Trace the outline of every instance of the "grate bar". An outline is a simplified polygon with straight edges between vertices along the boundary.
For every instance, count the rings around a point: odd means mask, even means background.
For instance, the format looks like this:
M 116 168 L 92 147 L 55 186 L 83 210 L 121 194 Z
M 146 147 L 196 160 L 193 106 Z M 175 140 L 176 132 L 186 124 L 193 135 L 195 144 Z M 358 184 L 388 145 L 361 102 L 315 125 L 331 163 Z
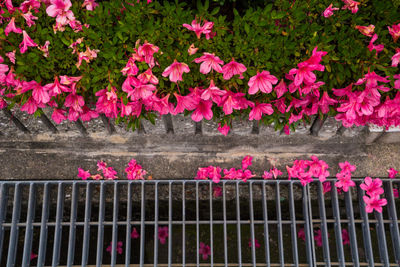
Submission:
M 8 252 L 7 263 L 7 267 L 9 267 L 14 266 L 17 246 L 18 229 L 17 222 L 18 222 L 20 217 L 21 199 L 21 191 L 20 184 L 16 184 L 15 187 L 12 218 L 12 224 L 10 234 L 10 238 Z
M 86 188 L 85 211 L 84 224 L 83 242 L 82 253 L 82 267 L 86 266 L 88 261 L 89 247 L 90 236 L 89 238 L 90 230 L 90 225 L 91 209 L 92 189 L 92 185 L 87 183 Z
M 38 253 L 37 266 L 43 266 L 45 263 L 46 252 L 47 242 L 47 238 L 48 228 L 47 224 L 49 216 L 49 188 L 50 186 L 47 182 L 45 185 L 44 183 L 43 197 L 42 214 L 40 226 L 40 232 L 39 249 Z
M 199 241 L 200 243 L 199 236 L 199 230 L 200 232 L 199 225 L 199 190 L 198 183 L 196 183 L 196 253 L 196 262 L 198 267 L 200 263 L 199 262 Z
M 283 242 L 282 225 L 281 202 L 280 189 L 280 185 L 278 182 L 276 185 L 276 206 L 278 222 L 277 226 L 278 228 L 278 239 L 279 253 L 279 257 L 281 265 L 283 266 L 285 261 L 284 256 Z
M 308 199 L 308 185 L 303 187 L 303 216 L 305 219 L 305 225 L 304 225 L 306 244 L 306 251 L 307 259 L 309 266 L 316 266 L 313 252 L 314 248 L 314 242 L 312 233 L 311 228 L 310 215 L 310 211 L 308 205 L 309 200 Z
M 103 182 L 100 187 L 100 197 L 99 210 L 98 229 L 97 244 L 96 263 L 96 267 L 100 267 L 102 263 L 103 247 L 104 229 L 103 220 L 104 222 L 105 204 L 105 195 L 104 188 L 105 184 Z
M 399 223 L 397 222 L 396 205 L 394 200 L 393 191 L 393 185 L 392 181 L 388 182 L 385 182 L 384 185 L 385 188 L 385 192 L 390 192 L 385 194 L 386 197 L 388 202 L 387 206 L 388 208 L 389 217 L 392 221 L 390 224 L 390 228 L 392 239 L 393 246 L 395 257 L 396 263 L 397 261 L 400 265 L 400 242 Z
M 26 221 L 26 227 L 25 234 L 24 247 L 22 265 L 25 266 L 29 266 L 30 264 L 30 259 L 32 248 L 32 244 L 33 228 L 32 223 L 34 219 L 35 206 L 36 192 L 36 185 L 31 183 L 30 187 L 29 192 L 28 213 Z
M 343 251 L 342 234 L 341 223 L 339 207 L 337 189 L 336 191 L 334 187 L 331 191 L 332 203 L 334 216 L 335 218 L 335 225 L 334 223 L 335 229 L 336 243 L 338 258 L 339 258 L 340 266 L 345 266 L 344 249 Z
M 359 189 L 357 193 L 358 197 L 359 207 L 362 220 L 362 225 L 363 235 L 364 247 L 366 255 L 366 259 L 370 266 L 374 266 L 374 259 L 373 255 L 371 237 L 369 229 L 370 224 L 369 223 L 369 219 L 365 209 L 365 204 L 363 200 L 364 192 L 365 191 L 360 190 Z M 359 184 L 356 185 L 359 186 Z
M 53 250 L 53 255 L 52 266 L 55 266 L 54 267 L 59 265 L 59 261 L 61 245 L 62 226 L 61 224 L 63 215 L 64 203 L 64 184 L 60 183 L 58 187 L 57 206 L 56 222 L 55 231 L 54 243 Z
M 213 193 L 212 184 L 210 181 L 209 185 L 209 189 L 210 207 L 210 248 L 211 252 L 210 259 L 211 261 L 210 266 L 212 267 L 214 263 L 214 259 L 213 238 L 213 201 L 212 203 L 213 197 Z
M 350 242 L 351 252 L 354 264 L 354 266 L 359 266 L 359 259 L 357 242 L 355 225 L 354 220 L 354 214 L 352 200 L 351 191 L 349 188 L 349 192 L 345 192 L 345 198 L 346 210 L 347 216 L 349 220 L 348 226 L 349 232 Z
M 327 226 L 326 219 L 325 202 L 323 192 L 323 186 L 321 182 L 319 182 L 318 185 L 318 197 L 319 209 L 320 217 L 322 221 L 321 225 L 321 229 L 323 245 L 323 250 L 324 258 L 326 266 L 331 266 L 330 260 L 331 262 L 330 254 L 328 236 Z
M 299 260 L 297 238 L 296 221 L 295 208 L 293 190 L 293 184 L 289 184 L 289 200 L 290 218 L 292 223 L 291 224 L 291 231 L 292 237 L 291 235 L 292 246 L 293 260 L 295 265 L 298 266 L 299 264 Z
M 158 222 L 159 203 L 158 200 L 158 183 L 156 183 L 155 186 L 155 211 L 154 209 L 155 214 L 154 235 L 154 267 L 156 267 L 158 262 L 158 227 L 159 229 Z
M 145 244 L 145 223 L 144 225 L 145 217 L 145 185 L 143 182 L 141 185 L 141 220 L 140 224 L 141 224 L 140 243 L 141 244 L 140 249 L 140 266 L 143 266 L 144 264 L 144 260 L 145 252 L 144 248 Z
M 226 207 L 226 186 L 225 188 L 226 183 L 224 181 L 223 186 L 223 191 L 222 189 L 223 198 L 223 218 L 224 222 L 223 226 L 224 236 L 224 262 L 226 267 L 228 264 L 228 252 L 227 237 L 228 239 L 227 230 L 227 225 L 226 220 L 227 222 Z
M 3 223 L 5 219 L 7 210 L 7 204 L 8 194 L 7 185 L 5 184 L 1 184 L 0 187 L 0 260 L 1 262 L 1 258 L 3 249 L 4 229 Z
M 72 191 L 71 211 L 70 222 L 69 242 L 68 243 L 68 258 L 67 265 L 71 267 L 74 263 L 74 258 L 75 242 L 76 224 L 75 226 L 77 211 L 77 201 L 78 193 L 77 184 L 73 184 Z
M 267 206 L 266 195 L 266 191 L 265 187 L 266 185 L 264 182 L 262 185 L 262 201 L 264 225 L 264 240 L 265 252 L 266 264 L 267 266 L 271 266 L 270 261 L 270 256 L 269 239 L 268 220 Z
M 182 266 L 186 266 L 186 235 L 185 237 L 186 231 L 186 227 L 185 223 L 186 215 L 186 196 L 185 191 L 186 193 L 185 187 L 186 183 L 183 183 L 182 186 Z
M 169 206 L 168 225 L 168 262 L 168 266 L 171 266 L 172 260 L 172 238 L 173 240 L 172 231 L 172 208 L 173 210 L 172 203 L 172 182 L 170 182 L 169 185 Z
M 384 225 L 383 223 L 382 214 L 380 213 L 375 212 L 375 217 L 376 217 L 378 221 L 376 224 L 376 232 L 378 240 L 379 250 L 381 260 L 384 265 L 389 265 L 389 259 L 386 242 L 385 231 Z
M 251 253 L 253 266 L 255 266 L 256 265 L 255 240 L 254 218 L 253 199 L 253 192 L 252 183 L 249 183 L 249 199 L 250 217 L 250 231 Z
M 114 183 L 114 189 L 113 208 L 113 216 L 112 235 L 112 242 L 111 261 L 111 266 L 115 266 L 116 262 L 117 252 L 118 229 L 117 221 L 118 219 L 118 206 L 119 200 L 118 187 L 118 183 Z
M 131 226 L 132 216 L 132 184 L 128 184 L 128 190 L 127 203 L 127 207 L 126 226 L 127 224 L 126 231 L 126 241 L 125 260 L 125 267 L 126 267 L 130 266 L 131 250 L 131 231 L 132 233 L 133 229 Z
M 237 237 L 238 255 L 238 265 L 239 267 L 242 266 L 242 261 L 241 242 L 241 224 L 238 223 L 237 226 Z M 239 185 L 240 184 L 236 183 L 236 209 L 237 221 L 239 221 L 241 220 L 240 213 L 240 204 L 239 189 Z

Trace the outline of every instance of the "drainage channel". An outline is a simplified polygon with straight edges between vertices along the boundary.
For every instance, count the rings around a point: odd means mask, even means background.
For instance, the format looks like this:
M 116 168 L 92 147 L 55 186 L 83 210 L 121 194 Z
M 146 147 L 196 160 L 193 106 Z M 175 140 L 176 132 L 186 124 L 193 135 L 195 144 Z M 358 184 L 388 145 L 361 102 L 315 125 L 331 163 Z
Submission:
M 400 190 L 400 181 L 384 180 L 385 197 L 388 202 L 381 213 L 366 213 L 362 199 L 364 192 L 358 187 L 344 193 L 333 190 L 324 195 L 322 183 L 314 182 L 304 187 L 297 181 L 280 180 L 226 181 L 216 184 L 206 181 L 180 180 L 165 180 L 133 181 L 122 180 L 118 181 L 0 181 L 0 266 L 347 266 L 400 266 L 399 214 L 400 200 L 393 193 L 393 189 Z M 355 180 L 358 186 L 361 180 Z

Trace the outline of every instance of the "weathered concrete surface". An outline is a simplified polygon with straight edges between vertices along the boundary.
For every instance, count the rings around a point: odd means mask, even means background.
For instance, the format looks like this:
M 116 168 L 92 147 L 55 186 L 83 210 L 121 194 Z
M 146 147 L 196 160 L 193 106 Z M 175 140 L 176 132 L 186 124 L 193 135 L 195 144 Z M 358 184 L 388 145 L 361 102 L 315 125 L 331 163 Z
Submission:
M 241 159 L 250 153 L 254 158 L 252 169 L 259 176 L 273 165 L 283 170 L 296 159 L 305 159 L 312 155 L 316 155 L 327 162 L 332 167 L 331 174 L 335 173 L 338 162 L 346 160 L 358 166 L 355 176 L 373 176 L 386 177 L 388 167 L 400 168 L 400 144 L 396 143 L 389 144 L 381 143 L 365 145 L 362 135 L 325 138 L 306 135 L 278 136 L 280 135 L 244 135 L 232 134 L 226 137 L 222 136 L 190 135 L 139 135 L 135 134 L 121 135 L 91 134 L 87 137 L 56 134 L 43 134 L 19 136 L 15 138 L 5 137 L 0 137 L 0 179 L 75 179 L 78 167 L 89 169 L 92 173 L 96 173 L 96 161 L 105 160 L 121 174 L 130 159 L 134 158 L 156 179 L 190 179 L 194 177 L 198 167 L 217 164 L 223 167 L 240 167 Z

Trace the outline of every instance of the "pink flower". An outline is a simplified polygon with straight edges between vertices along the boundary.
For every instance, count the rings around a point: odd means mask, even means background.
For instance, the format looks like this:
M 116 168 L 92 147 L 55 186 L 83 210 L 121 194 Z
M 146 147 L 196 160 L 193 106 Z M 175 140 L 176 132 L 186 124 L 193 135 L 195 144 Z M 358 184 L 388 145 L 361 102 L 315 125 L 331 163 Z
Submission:
M 150 68 L 153 68 L 155 65 L 154 59 L 153 55 L 159 51 L 159 47 L 145 41 L 145 43 L 141 46 L 138 49 L 138 54 L 139 56 L 144 58 L 145 62 L 149 65 Z
M 314 240 L 316 241 L 316 245 L 319 247 L 322 247 L 322 234 L 320 229 L 318 230 L 314 230 Z
M 372 37 L 374 35 L 374 31 L 375 27 L 374 25 L 364 26 L 357 26 L 359 25 L 355 26 L 356 29 L 360 31 L 363 35 L 370 37 Z
M 391 60 L 392 58 L 392 65 L 390 66 L 394 67 L 397 67 L 400 61 L 400 48 L 396 48 L 396 53 L 392 56 Z
M 141 165 L 137 163 L 135 159 L 131 159 L 128 164 L 128 165 L 125 170 L 125 171 L 127 174 L 127 179 L 130 180 L 144 180 L 144 175 L 148 174 L 147 173 L 147 171 L 143 169 Z
M 53 121 L 57 123 L 58 124 L 59 124 L 63 121 L 67 119 L 67 117 L 65 115 L 65 110 L 58 109 L 54 109 L 51 117 Z
M 331 182 L 325 182 L 321 185 L 323 185 L 323 194 L 324 194 L 331 191 Z
M 393 190 L 393 194 L 395 198 L 399 198 L 399 190 L 395 188 Z
M 171 111 L 171 114 L 175 115 L 179 113 L 182 113 L 185 109 L 190 111 L 196 109 L 198 102 L 196 99 L 191 96 L 183 96 L 176 93 L 173 94 L 175 95 L 177 102 L 177 104 L 173 111 Z
M 98 167 L 97 171 L 102 171 L 107 167 L 107 163 L 103 161 L 98 161 L 97 163 L 97 167 Z
M 105 167 L 107 168 L 103 168 L 102 171 L 105 178 L 109 180 L 113 180 L 117 178 L 117 172 L 111 167 Z
M 34 114 L 36 111 L 38 107 L 44 108 L 46 106 L 42 103 L 38 103 L 32 98 L 34 97 L 30 97 L 26 103 L 22 106 L 20 110 L 23 111 L 27 112 L 29 114 Z
M 123 244 L 123 242 L 119 241 L 118 241 L 117 245 L 116 250 L 118 254 L 122 254 L 123 250 L 122 248 Z M 110 244 L 106 249 L 106 251 L 110 253 L 111 255 L 112 253 L 112 242 L 110 242 Z
M 343 0 L 344 4 L 345 4 L 342 8 L 342 9 L 346 9 L 350 10 L 353 14 L 356 13 L 357 13 L 358 9 L 358 5 L 361 3 L 351 0 Z
M 260 248 L 260 245 L 257 239 L 254 239 L 255 248 L 258 249 L 256 248 Z M 249 240 L 248 245 L 250 249 L 252 246 L 252 242 L 250 237 Z
M 277 98 L 279 98 L 283 96 L 285 92 L 286 93 L 288 91 L 287 88 L 286 83 L 285 85 L 284 79 L 281 79 L 281 80 L 278 85 L 274 87 L 274 91 L 276 92 L 277 96 Z
M 159 227 L 158 230 L 158 238 L 161 244 L 165 244 L 166 240 L 166 239 L 168 236 L 168 226 L 164 226 L 166 227 Z
M 136 239 L 140 237 L 140 236 L 135 227 L 133 227 L 133 229 L 131 233 L 131 237 L 132 239 Z
M 385 193 L 382 187 L 382 180 L 378 178 L 372 180 L 371 177 L 367 177 L 364 179 L 364 183 L 360 185 L 360 188 L 365 191 L 366 191 L 366 194 L 372 197 L 378 195 Z
M 223 78 L 226 80 L 232 79 L 231 78 L 235 75 L 239 75 L 239 78 L 242 79 L 244 78 L 242 74 L 248 69 L 242 64 L 237 62 L 232 58 L 232 61 L 226 64 L 222 67 Z
M 88 172 L 90 171 L 85 171 L 84 169 L 80 168 L 78 168 L 78 174 L 77 176 L 81 178 L 83 180 L 87 180 L 87 178 L 88 178 L 92 175 Z
M 191 44 L 188 50 L 188 54 L 191 55 L 193 55 L 197 52 L 199 48 L 197 48 L 193 45 L 195 44 Z
M 270 169 L 270 172 L 273 176 L 275 180 L 278 176 L 279 176 L 283 174 L 280 170 L 274 167 L 275 168 Z
M 216 199 L 217 198 L 222 196 L 222 188 L 220 186 L 217 186 L 213 187 L 213 195 Z
M 374 45 L 374 42 L 378 39 L 378 35 L 376 34 L 374 34 L 370 41 L 369 45 L 368 46 L 369 51 L 377 50 L 376 51 L 376 55 L 384 49 L 384 45 L 382 44 L 378 45 Z
M 199 253 L 200 254 L 202 255 L 202 259 L 205 260 L 207 260 L 209 255 L 211 255 L 211 251 L 209 246 L 204 244 L 203 242 L 200 242 Z
M 15 53 L 16 51 L 14 50 L 11 52 L 6 53 L 6 55 L 14 65 L 15 63 Z
M 15 17 L 12 17 L 9 23 L 6 27 L 4 31 L 4 32 L 7 37 L 9 33 L 12 32 L 19 34 L 22 33 L 22 29 L 17 27 L 16 28 L 15 21 Z
M 202 120 L 204 117 L 206 120 L 210 120 L 213 116 L 212 108 L 213 102 L 210 100 L 200 100 L 196 108 L 193 112 L 191 116 L 192 120 L 198 122 Z
M 273 115 L 274 111 L 271 105 L 272 104 L 263 103 L 261 104 L 256 104 L 249 114 L 249 120 L 260 120 L 263 114 Z
M 252 165 L 252 161 L 253 157 L 249 155 L 248 155 L 244 157 L 242 161 L 242 169 L 247 169 L 248 167 Z
M 221 102 L 221 96 L 223 96 L 227 93 L 226 92 L 225 90 L 221 90 L 217 87 L 215 85 L 213 80 L 210 81 L 210 86 L 202 92 L 201 97 L 201 99 L 205 100 L 209 100 L 211 98 L 213 101 L 214 102 L 218 104 Z
M 307 161 L 307 165 L 309 166 L 309 171 L 314 177 L 319 178 L 320 182 L 324 182 L 329 175 L 329 173 L 327 170 L 329 167 L 327 163 L 326 165 L 326 162 L 322 160 L 319 160 L 316 156 L 312 155 L 311 157 L 311 161 Z
M 145 84 L 150 82 L 151 83 L 155 85 L 159 83 L 159 81 L 157 77 L 152 73 L 152 69 L 150 68 L 144 72 L 137 76 L 138 80 L 142 83 Z
M 338 10 L 340 9 L 338 8 L 333 8 L 332 6 L 333 4 L 331 3 L 325 10 L 323 13 L 323 16 L 326 18 L 328 18 L 333 15 L 333 11 Z
M 396 25 L 392 25 L 392 27 L 387 26 L 389 27 L 388 28 L 389 32 L 392 37 L 394 42 L 396 43 L 398 39 L 400 36 L 400 23 Z
M 23 13 L 22 15 L 26 22 L 29 27 L 33 26 L 34 25 L 35 25 L 34 19 L 35 20 L 39 19 L 38 18 L 38 17 L 32 15 L 31 11 L 30 11 L 26 13 Z
M 50 2 L 51 4 L 47 7 L 46 12 L 50 17 L 56 17 L 60 15 L 62 15 L 70 9 L 72 5 L 70 0 L 50 0 Z
M 350 241 L 348 231 L 346 229 L 342 229 L 342 233 L 343 245 L 351 244 L 350 243 Z
M 84 106 L 85 102 L 83 96 L 71 93 L 66 98 L 64 104 L 65 107 L 70 107 L 74 109 L 75 111 L 82 112 L 82 106 Z
M 227 135 L 229 132 L 230 128 L 228 124 L 223 124 L 225 125 L 221 127 L 221 123 L 219 123 L 218 126 L 218 131 L 225 136 L 227 136 Z
M 363 196 L 363 199 L 366 204 L 366 205 L 365 209 L 367 213 L 371 213 L 375 209 L 377 212 L 382 213 L 382 206 L 384 206 L 387 204 L 387 200 L 385 199 L 380 199 L 379 195 L 376 195 L 371 197 L 365 196 Z
M 24 29 L 23 34 L 23 41 L 22 41 L 19 46 L 21 55 L 27 51 L 28 47 L 36 47 L 38 46 L 28 35 Z
M 259 90 L 263 92 L 264 93 L 270 93 L 272 90 L 272 85 L 277 83 L 279 81 L 278 80 L 275 76 L 271 75 L 270 75 L 269 71 L 262 71 L 261 73 L 257 73 L 255 76 L 251 77 L 248 83 L 249 87 L 249 89 L 248 93 L 251 95 L 256 94 Z
M 39 256 L 33 252 L 31 252 L 30 259 L 31 261 Z
M 177 62 L 176 58 L 173 63 L 169 66 L 166 68 L 162 74 L 163 77 L 165 77 L 169 76 L 170 81 L 172 82 L 183 81 L 182 76 L 183 72 L 188 73 L 190 72 L 190 70 L 187 64 L 183 63 Z
M 95 0 L 84 0 L 84 4 L 83 2 L 82 7 L 86 7 L 87 10 L 92 11 L 98 6 L 98 3 L 95 2 Z
M 262 176 L 263 179 L 272 179 L 273 177 L 272 173 L 268 172 L 269 171 L 264 171 L 264 174 Z
M 390 168 L 388 171 L 389 178 L 395 178 L 395 177 L 398 173 L 398 171 L 393 168 Z
M 217 55 L 216 57 L 214 53 L 207 53 L 205 52 L 201 57 L 194 59 L 194 62 L 197 63 L 201 63 L 200 68 L 200 73 L 204 74 L 208 74 L 211 70 L 212 69 L 219 73 L 222 73 L 222 69 L 221 64 L 225 64 L 224 63 Z
M 47 40 L 43 46 L 39 46 L 38 49 L 43 52 L 43 56 L 46 57 L 50 56 L 49 55 L 49 49 L 48 51 L 49 47 L 48 49 L 50 42 L 48 41 Z
M 183 27 L 187 28 L 189 30 L 194 31 L 198 39 L 200 39 L 201 35 L 201 34 L 205 34 L 207 40 L 211 38 L 216 34 L 211 32 L 214 24 L 213 22 L 204 21 L 204 25 L 202 26 L 194 20 L 193 20 L 191 25 L 185 24 L 183 24 Z
M 347 192 L 349 189 L 349 187 L 354 187 L 355 185 L 354 181 L 351 180 L 351 176 L 349 173 L 345 173 L 341 172 L 337 174 L 336 173 L 336 178 L 337 176 L 338 180 L 335 184 L 336 187 L 340 188 L 345 192 Z
M 305 241 L 305 235 L 304 228 L 300 228 L 298 231 L 297 236 L 298 234 L 298 238 L 303 239 L 301 240 Z
M 339 163 L 339 166 L 343 172 L 345 172 L 350 173 L 355 171 L 356 170 L 356 166 L 350 164 L 350 163 L 346 161 L 342 163 Z

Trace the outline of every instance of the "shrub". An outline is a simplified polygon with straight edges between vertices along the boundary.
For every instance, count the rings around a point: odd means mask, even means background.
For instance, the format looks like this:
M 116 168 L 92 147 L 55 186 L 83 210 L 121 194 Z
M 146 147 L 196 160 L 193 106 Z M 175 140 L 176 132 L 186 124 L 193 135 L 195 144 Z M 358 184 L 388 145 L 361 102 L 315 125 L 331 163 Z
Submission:
M 395 79 L 399 68 L 390 66 L 397 47 L 387 27 L 395 28 L 400 19 L 395 1 L 381 0 L 362 1 L 355 13 L 353 0 L 333 1 L 333 7 L 339 7 L 327 18 L 321 15 L 331 2 L 325 1 L 277 1 L 239 12 L 233 8 L 234 17 L 229 20 L 215 3 L 199 2 L 196 9 L 188 8 L 185 2 L 154 1 L 148 4 L 144 1 L 130 3 L 126 1 L 101 1 L 91 11 L 82 6 L 82 2 L 90 4 L 95 1 L 74 1 L 69 8 L 69 0 L 60 1 L 68 5 L 55 13 L 51 13 L 53 1 L 12 1 L 16 8 L 2 4 L 2 26 L 0 30 L 0 54 L 4 60 L 0 74 L 1 92 L 0 107 L 21 105 L 22 110 L 40 115 L 44 106 L 54 106 L 53 120 L 58 123 L 62 120 L 88 120 L 102 113 L 135 129 L 143 118 L 154 122 L 154 118 L 161 114 L 184 112 L 195 120 L 212 118 L 223 125 L 229 125 L 236 117 L 249 117 L 267 124 L 274 123 L 276 129 L 294 130 L 301 121 L 309 122 L 312 115 L 336 116 L 346 127 L 371 123 L 386 126 L 400 125 L 396 111 L 400 105 L 400 96 L 395 98 L 400 85 Z M 212 53 L 227 64 L 233 60 L 246 66 L 246 71 L 230 78 L 214 70 L 206 74 L 194 60 L 204 53 Z M 274 89 L 267 86 L 254 94 L 249 94 L 249 81 L 258 73 L 266 74 L 267 70 Z M 175 61 L 188 65 L 189 72 L 183 74 L 181 81 L 173 82 L 162 73 Z M 5 29 L 12 21 L 35 42 L 22 54 L 18 48 L 25 34 L 12 32 L 5 36 Z M 183 26 L 195 19 L 202 25 L 209 21 L 208 34 L 198 38 L 194 32 Z M 211 100 L 201 97 L 212 81 L 222 91 L 223 97 L 217 95 Z M 307 75 L 316 75 L 316 79 L 300 82 L 296 81 L 300 76 L 295 69 L 312 66 Z M 137 77 L 146 71 L 151 72 L 159 81 L 154 85 Z M 367 82 L 365 86 L 357 85 L 347 90 L 337 91 L 331 89 L 346 87 L 364 77 Z M 355 27 L 373 25 L 378 40 L 363 28 Z M 158 51 L 152 55 L 140 53 L 145 45 Z M 375 73 L 390 79 L 377 79 L 383 83 L 371 85 L 371 80 L 376 79 Z M 188 49 L 192 44 L 199 50 L 194 54 L 189 54 Z M 15 65 L 6 54 L 15 51 Z M 137 71 L 120 71 L 135 64 Z M 258 77 L 262 88 L 266 76 Z M 179 104 L 175 95 L 184 96 Z M 48 53 L 44 45 L 49 40 Z M 68 78 L 81 77 L 79 81 Z M 81 62 L 77 65 L 79 55 Z

